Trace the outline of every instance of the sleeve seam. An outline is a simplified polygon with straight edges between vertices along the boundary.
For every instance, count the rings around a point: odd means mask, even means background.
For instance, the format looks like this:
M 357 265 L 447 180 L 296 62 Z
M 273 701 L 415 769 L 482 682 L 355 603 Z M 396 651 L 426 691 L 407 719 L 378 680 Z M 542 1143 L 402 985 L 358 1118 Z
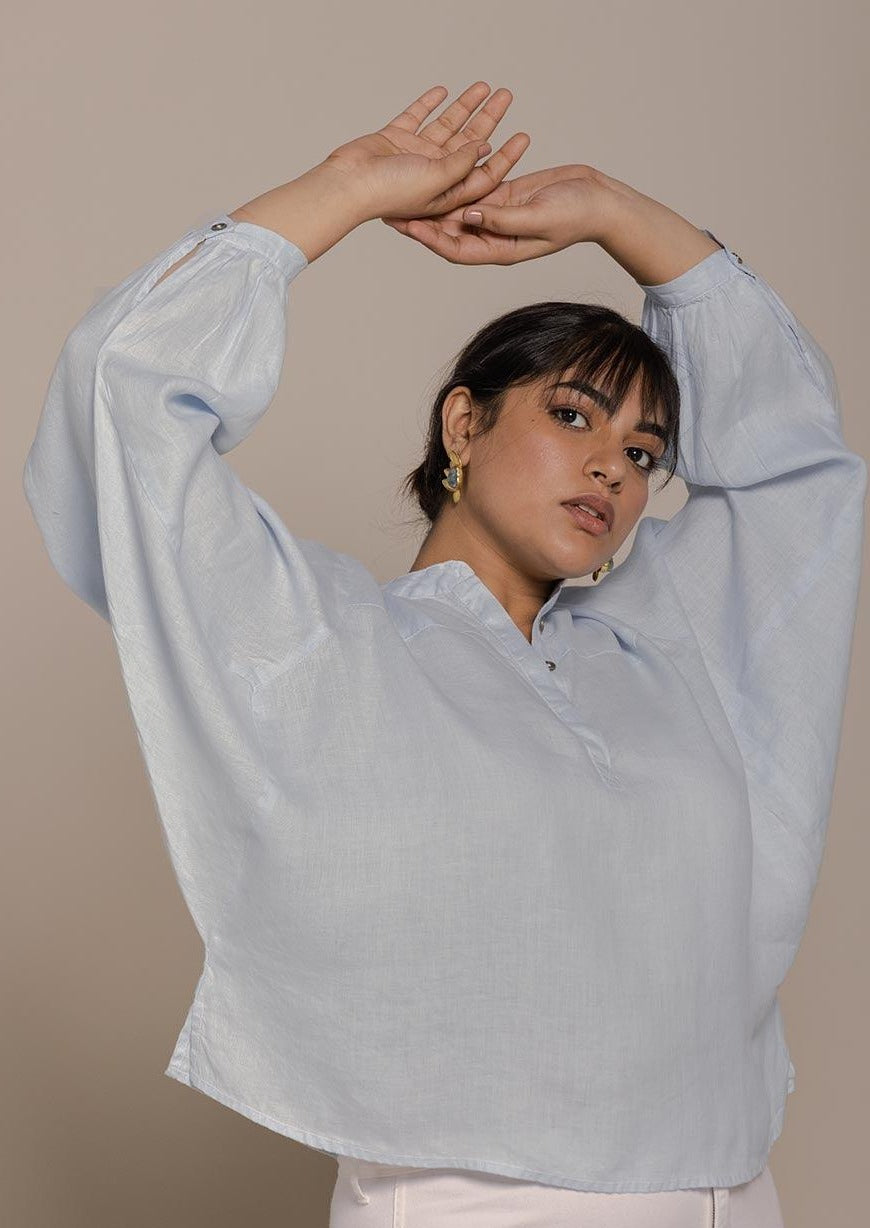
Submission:
M 388 613 L 382 604 L 369 600 L 351 601 L 339 613 L 338 625 L 321 624 L 320 633 L 314 636 L 304 645 L 293 650 L 278 664 L 269 670 L 257 670 L 255 666 L 250 670 L 254 677 L 250 679 L 253 691 L 252 703 L 262 690 L 290 672 L 305 661 L 307 657 L 329 639 L 338 637 L 340 630 L 348 620 L 354 610 L 362 606 L 370 606 L 377 609 L 389 617 Z M 237 664 L 237 668 L 240 672 L 243 667 Z
M 116 323 L 109 335 L 103 342 L 104 346 L 126 320 L 129 314 L 139 306 L 157 286 L 160 279 L 169 268 L 184 256 L 189 254 L 204 243 L 209 238 L 216 238 L 217 236 L 198 230 L 189 233 L 173 244 L 162 261 L 156 266 L 138 289 L 128 308 Z M 172 278 L 159 284 L 177 285 L 175 273 Z M 187 263 L 183 268 L 189 270 L 196 267 L 196 261 Z M 180 268 L 176 273 L 182 273 Z
M 233 230 L 228 230 L 223 232 L 207 233 L 204 238 L 213 238 L 258 256 L 278 273 L 281 277 L 288 277 L 288 271 L 274 255 L 270 255 L 258 245 L 250 242 L 243 233 Z M 302 271 L 302 269 L 293 270 L 293 276 Z M 301 252 L 296 244 L 291 245 Z M 289 239 L 284 241 L 290 243 Z
M 653 290 L 648 289 L 644 291 L 646 298 L 656 309 L 671 313 L 701 301 L 709 297 L 724 286 L 735 280 L 741 275 L 748 276 L 752 281 L 757 281 L 755 275 L 745 267 L 736 267 L 732 265 L 727 273 L 719 280 L 687 298 L 670 303 L 662 301 Z
M 303 645 L 293 648 L 279 663 L 267 669 L 258 669 L 255 664 L 243 665 L 237 658 L 233 658 L 231 667 L 244 676 L 252 687 L 251 702 L 253 710 L 262 691 L 290 673 L 324 643 L 337 637 L 337 628 L 322 624 L 319 629 L 319 634 L 315 635 Z
M 168 250 L 163 260 L 152 270 L 150 275 L 137 290 L 132 301 L 103 343 L 108 342 L 116 330 L 121 327 L 131 313 L 141 305 L 159 285 L 178 285 L 177 276 L 194 275 L 198 268 L 198 261 L 189 261 L 164 282 L 159 281 L 163 274 L 179 260 L 210 240 L 219 240 L 215 250 L 229 246 L 259 258 L 284 280 L 290 281 L 301 269 L 290 271 L 284 268 L 276 258 L 268 253 L 259 245 L 233 231 L 213 232 L 208 228 L 200 228 L 185 235 Z M 227 252 L 228 257 L 232 258 L 232 252 Z
M 760 287 L 763 296 L 774 318 L 783 326 L 787 328 L 800 359 L 814 387 L 823 398 L 826 404 L 830 403 L 827 390 L 815 367 L 797 330 L 789 317 L 794 316 L 794 312 L 784 304 L 772 287 L 762 280 Z

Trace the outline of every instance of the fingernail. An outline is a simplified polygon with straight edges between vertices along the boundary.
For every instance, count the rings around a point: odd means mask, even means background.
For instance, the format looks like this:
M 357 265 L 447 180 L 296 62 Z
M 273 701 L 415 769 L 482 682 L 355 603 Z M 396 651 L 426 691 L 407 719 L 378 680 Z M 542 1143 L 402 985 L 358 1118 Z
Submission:
M 479 151 L 481 156 L 487 154 L 491 151 L 492 147 L 490 143 L 486 142 L 479 146 Z
M 463 215 L 463 220 L 476 225 L 482 223 L 482 212 L 475 210 L 466 210 Z

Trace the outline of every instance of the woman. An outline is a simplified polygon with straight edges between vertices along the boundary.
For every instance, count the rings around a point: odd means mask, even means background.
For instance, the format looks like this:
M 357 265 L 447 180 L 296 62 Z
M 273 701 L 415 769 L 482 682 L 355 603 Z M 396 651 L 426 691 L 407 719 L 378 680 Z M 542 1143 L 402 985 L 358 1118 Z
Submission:
M 202 976 L 166 1073 L 276 1131 L 340 1158 L 332 1226 L 476 1224 L 773 1226 L 782 1222 L 767 1159 L 794 1083 L 776 992 L 796 954 L 822 854 L 857 597 L 866 466 L 842 441 L 834 375 L 826 355 L 760 275 L 710 233 L 598 170 L 575 164 L 504 181 L 529 142 L 521 132 L 476 166 L 512 97 L 479 81 L 432 120 L 447 91 L 430 89 L 382 129 L 341 146 L 306 174 L 186 234 L 103 298 L 69 335 L 55 370 L 24 476 L 26 493 L 56 570 L 111 626 L 174 869 L 205 948 Z M 597 241 L 646 291 L 641 328 L 602 306 L 560 302 L 534 304 L 490 321 L 462 352 L 435 403 L 425 459 L 408 480 L 431 527 L 410 570 L 381 586 L 358 560 L 295 534 L 222 460 L 267 410 L 282 371 L 289 282 L 358 224 L 378 217 L 455 263 L 510 263 Z M 654 469 L 681 475 L 690 497 L 669 521 L 642 516 Z M 309 411 L 346 421 L 352 405 L 316 404 Z M 636 526 L 630 555 L 613 569 L 613 556 Z M 461 220 L 470 203 L 483 212 L 482 230 Z

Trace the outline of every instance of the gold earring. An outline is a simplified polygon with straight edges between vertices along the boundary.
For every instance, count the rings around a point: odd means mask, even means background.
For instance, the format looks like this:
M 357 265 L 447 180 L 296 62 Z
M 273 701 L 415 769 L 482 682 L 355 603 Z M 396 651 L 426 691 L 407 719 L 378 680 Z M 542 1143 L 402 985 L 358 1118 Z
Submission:
M 448 452 L 451 463 L 451 467 L 445 467 L 443 471 L 446 476 L 442 481 L 442 486 L 452 493 L 454 503 L 460 501 L 463 472 L 461 458 L 450 448 Z
M 612 557 L 600 567 L 593 571 L 592 576 L 593 581 L 597 582 L 601 574 L 611 571 L 613 567 L 613 559 Z

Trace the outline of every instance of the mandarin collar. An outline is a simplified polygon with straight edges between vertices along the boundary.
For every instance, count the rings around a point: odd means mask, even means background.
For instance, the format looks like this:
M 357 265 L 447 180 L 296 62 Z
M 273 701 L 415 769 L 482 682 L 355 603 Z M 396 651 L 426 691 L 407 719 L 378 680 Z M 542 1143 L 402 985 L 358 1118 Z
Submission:
M 507 611 L 466 560 L 449 559 L 422 568 L 407 572 L 381 585 L 382 590 L 412 598 L 439 597 L 456 597 L 475 608 L 481 615 L 492 611 L 495 604 L 505 617 Z M 568 581 L 567 577 L 558 581 L 535 617 L 545 615 L 558 601 Z

